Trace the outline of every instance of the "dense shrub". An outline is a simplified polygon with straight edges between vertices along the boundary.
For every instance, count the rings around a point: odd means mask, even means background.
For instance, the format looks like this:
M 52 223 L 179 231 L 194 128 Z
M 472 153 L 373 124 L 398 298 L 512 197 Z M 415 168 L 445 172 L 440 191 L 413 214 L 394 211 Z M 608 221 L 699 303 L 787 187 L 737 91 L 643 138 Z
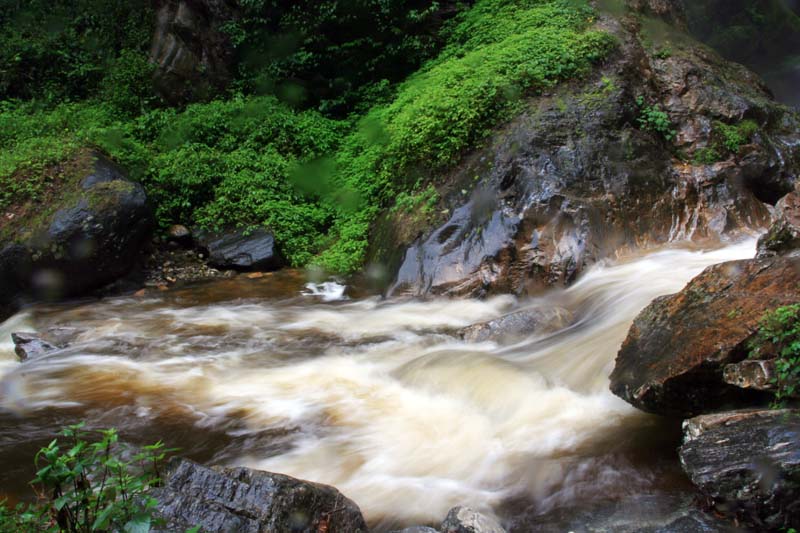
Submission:
M 775 402 L 777 407 L 783 404 L 788 400 L 798 398 L 800 394 L 800 303 L 777 308 L 764 314 L 759 323 L 759 329 L 750 342 L 750 357 L 766 358 L 775 357 L 776 377 L 774 383 L 776 387 Z

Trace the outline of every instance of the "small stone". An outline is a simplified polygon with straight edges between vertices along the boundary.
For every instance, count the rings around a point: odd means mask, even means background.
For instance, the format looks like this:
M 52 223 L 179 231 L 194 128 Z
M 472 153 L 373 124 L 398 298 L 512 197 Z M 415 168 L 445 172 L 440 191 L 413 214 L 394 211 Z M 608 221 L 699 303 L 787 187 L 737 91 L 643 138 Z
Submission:
M 450 510 L 447 516 L 440 527 L 441 533 L 506 533 L 505 529 L 493 519 L 474 510 L 467 507 L 459 506 Z
M 158 290 L 163 292 L 168 290 L 168 286 L 163 284 L 157 286 Z
M 246 277 L 249 279 L 257 279 L 262 278 L 266 275 L 262 272 L 255 272 L 248 274 Z
M 134 293 L 134 297 L 144 297 L 146 293 L 146 289 L 142 288 Z
M 15 346 L 15 352 L 21 362 L 29 359 L 39 357 L 51 351 L 58 349 L 58 347 L 46 341 L 39 335 L 35 333 L 17 332 L 11 335 L 13 341 Z

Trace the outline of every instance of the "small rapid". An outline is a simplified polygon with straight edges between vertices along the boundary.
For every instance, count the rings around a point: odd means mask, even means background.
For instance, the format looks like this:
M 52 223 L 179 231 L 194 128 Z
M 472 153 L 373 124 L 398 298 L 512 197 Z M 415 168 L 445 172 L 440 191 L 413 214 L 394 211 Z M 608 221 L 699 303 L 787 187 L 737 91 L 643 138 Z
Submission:
M 523 510 L 536 513 L 639 492 L 666 490 L 682 481 L 660 460 L 674 451 L 654 452 L 653 428 L 662 428 L 667 442 L 675 436 L 657 419 L 636 411 L 608 391 L 608 378 L 618 349 L 635 315 L 657 296 L 676 292 L 710 264 L 754 256 L 755 242 L 751 240 L 709 252 L 674 247 L 592 267 L 572 287 L 525 299 L 503 296 L 482 300 L 346 298 L 345 287 L 334 283 L 311 285 L 295 279 L 277 291 L 275 278 L 224 280 L 153 295 L 30 308 L 0 324 L 0 486 L 22 489 L 27 460 L 63 424 L 85 419 L 91 427 L 117 426 L 125 438 L 144 443 L 161 438 L 196 460 L 269 470 L 336 486 L 361 507 L 371 524 L 381 527 L 438 522 L 453 505 L 464 504 L 507 518 Z M 466 343 L 456 333 L 457 329 L 520 309 L 565 307 L 575 319 L 559 331 L 531 335 L 509 346 L 492 342 Z M 40 359 L 17 364 L 9 334 L 14 331 L 37 331 L 65 339 L 69 346 Z

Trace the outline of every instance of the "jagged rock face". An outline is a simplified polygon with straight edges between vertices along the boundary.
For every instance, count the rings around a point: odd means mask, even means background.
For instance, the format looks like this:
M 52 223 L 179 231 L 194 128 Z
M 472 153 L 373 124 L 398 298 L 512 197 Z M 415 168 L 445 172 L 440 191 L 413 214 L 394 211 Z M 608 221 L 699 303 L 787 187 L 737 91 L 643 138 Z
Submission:
M 797 174 L 800 142 L 796 116 L 771 100 L 762 82 L 743 67 L 727 63 L 712 51 L 695 42 L 683 43 L 667 58 L 641 46 L 638 22 L 604 17 L 602 26 L 620 38 L 620 52 L 589 81 L 558 89 L 556 93 L 531 100 L 527 111 L 492 137 L 492 145 L 471 155 L 449 179 L 451 185 L 442 187 L 449 218 L 436 228 L 425 230 L 407 249 L 389 293 L 436 294 L 479 296 L 494 293 L 532 293 L 545 286 L 569 283 L 590 263 L 633 248 L 686 240 L 706 244 L 718 243 L 767 226 L 770 212 L 764 202 L 774 203 L 792 189 Z M 719 123 L 736 124 L 745 119 L 758 123 L 758 132 L 736 153 L 722 154 L 717 162 L 697 163 L 697 156 L 715 140 Z M 667 111 L 677 133 L 673 143 L 640 123 L 645 105 Z M 375 232 L 390 243 L 405 231 L 386 231 L 386 224 Z M 477 184 L 470 195 L 460 194 L 476 180 Z M 389 262 L 379 255 L 376 262 Z
M 746 342 L 758 328 L 758 322 L 765 312 L 779 306 L 792 304 L 800 299 L 800 258 L 776 257 L 765 259 L 737 261 L 715 265 L 707 269 L 678 294 L 656 299 L 636 318 L 619 352 L 610 378 L 612 392 L 644 411 L 667 415 L 691 415 L 711 411 L 732 400 L 747 402 L 742 390 L 724 381 L 724 366 L 742 361 L 748 354 Z
M 87 292 L 112 282 L 124 275 L 132 268 L 148 238 L 153 224 L 153 217 L 144 190 L 140 184 L 129 181 L 121 169 L 101 154 L 93 153 L 88 171 L 49 205 L 48 210 L 32 215 L 29 220 L 20 221 L 9 236 L 0 243 L 0 305 L 11 311 L 18 302 L 28 298 L 54 300 Z
M 768 232 L 759 239 L 758 248 L 758 257 L 767 257 L 775 255 L 794 254 L 800 247 L 800 194 L 793 192 L 781 199 L 775 207 L 773 214 L 773 223 Z
M 197 525 L 206 533 L 247 533 L 264 531 L 310 533 L 367 533 L 367 528 L 358 506 L 333 487 L 299 480 L 284 475 L 239 468 L 210 469 L 184 459 L 176 459 L 170 462 L 168 477 L 165 485 L 150 492 L 158 502 L 155 515 L 166 521 L 163 532 L 185 531 Z
M 684 442 L 679 451 L 682 466 L 698 489 L 712 501 L 719 512 L 734 517 L 758 531 L 779 530 L 797 525 L 800 520 L 800 410 L 767 410 L 737 411 L 701 416 L 684 422 Z
M 235 5 L 225 0 L 162 0 L 157 11 L 156 26 L 151 45 L 150 58 L 156 67 L 154 78 L 155 86 L 160 95 L 169 103 L 178 104 L 191 101 L 208 99 L 226 87 L 230 81 L 234 58 L 234 49 L 229 39 L 220 29 L 223 23 L 236 17 Z

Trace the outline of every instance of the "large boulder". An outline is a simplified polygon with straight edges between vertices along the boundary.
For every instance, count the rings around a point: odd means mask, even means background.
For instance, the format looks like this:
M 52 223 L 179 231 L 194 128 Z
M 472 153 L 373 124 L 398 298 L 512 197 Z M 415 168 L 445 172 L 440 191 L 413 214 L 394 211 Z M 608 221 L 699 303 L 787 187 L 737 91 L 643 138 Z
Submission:
M 129 180 L 118 166 L 100 153 L 82 153 L 72 165 L 74 174 L 64 178 L 57 193 L 45 205 L 27 206 L 27 213 L 0 230 L 0 305 L 12 309 L 18 303 L 30 298 L 54 300 L 82 294 L 110 283 L 127 273 L 135 263 L 150 234 L 153 218 L 143 187 Z
M 155 66 L 154 83 L 159 94 L 168 102 L 175 104 L 208 99 L 223 90 L 231 82 L 234 63 L 234 49 L 229 37 L 222 29 L 225 23 L 235 19 L 237 15 L 235 3 L 227 0 L 159 0 L 156 18 L 156 27 L 151 42 L 150 59 Z
M 773 257 L 762 259 L 728 262 L 710 267 L 692 281 L 680 293 L 656 299 L 636 318 L 618 354 L 611 378 L 611 391 L 640 409 L 653 413 L 684 416 L 707 412 L 732 400 L 748 402 L 743 390 L 725 381 L 725 366 L 744 360 L 748 356 L 747 341 L 758 328 L 759 321 L 766 311 L 800 301 L 800 258 Z
M 205 533 L 255 533 L 263 531 L 309 533 L 367 533 L 367 528 L 358 506 L 333 487 L 295 479 L 284 475 L 239 468 L 208 468 L 185 459 L 174 459 L 170 462 L 165 486 L 151 490 L 151 494 L 158 502 L 155 515 L 166 523 L 163 532 L 185 531 L 197 525 Z
M 800 129 L 797 115 L 773 101 L 761 79 L 740 65 L 732 64 L 687 36 L 672 41 L 669 53 L 660 53 L 664 44 L 633 19 L 603 15 L 598 25 L 618 37 L 619 51 L 586 81 L 557 87 L 553 92 L 528 100 L 524 113 L 495 133 L 487 146 L 465 157 L 456 170 L 436 182 L 442 203 L 431 219 L 392 212 L 381 218 L 374 231 L 370 260 L 397 273 L 388 293 L 482 296 L 494 293 L 533 294 L 546 286 L 569 284 L 591 263 L 635 248 L 658 246 L 674 241 L 691 241 L 707 246 L 755 233 L 769 224 L 769 205 L 792 190 L 800 165 Z M 675 132 L 655 132 L 640 120 L 645 111 L 665 113 Z M 742 128 L 741 145 L 730 151 L 719 140 L 732 129 Z M 642 9 L 659 10 L 671 2 L 638 2 Z
M 208 263 L 215 268 L 225 269 L 270 271 L 280 269 L 285 263 L 277 248 L 273 234 L 264 228 L 257 228 L 250 231 L 242 229 L 237 229 L 220 232 L 200 233 L 197 238 L 199 246 L 208 252 Z
M 759 531 L 779 530 L 800 525 L 800 410 L 757 410 L 728 412 L 697 417 L 684 422 L 684 441 L 679 452 L 683 468 L 700 491 L 712 501 L 718 511 L 733 517 Z

